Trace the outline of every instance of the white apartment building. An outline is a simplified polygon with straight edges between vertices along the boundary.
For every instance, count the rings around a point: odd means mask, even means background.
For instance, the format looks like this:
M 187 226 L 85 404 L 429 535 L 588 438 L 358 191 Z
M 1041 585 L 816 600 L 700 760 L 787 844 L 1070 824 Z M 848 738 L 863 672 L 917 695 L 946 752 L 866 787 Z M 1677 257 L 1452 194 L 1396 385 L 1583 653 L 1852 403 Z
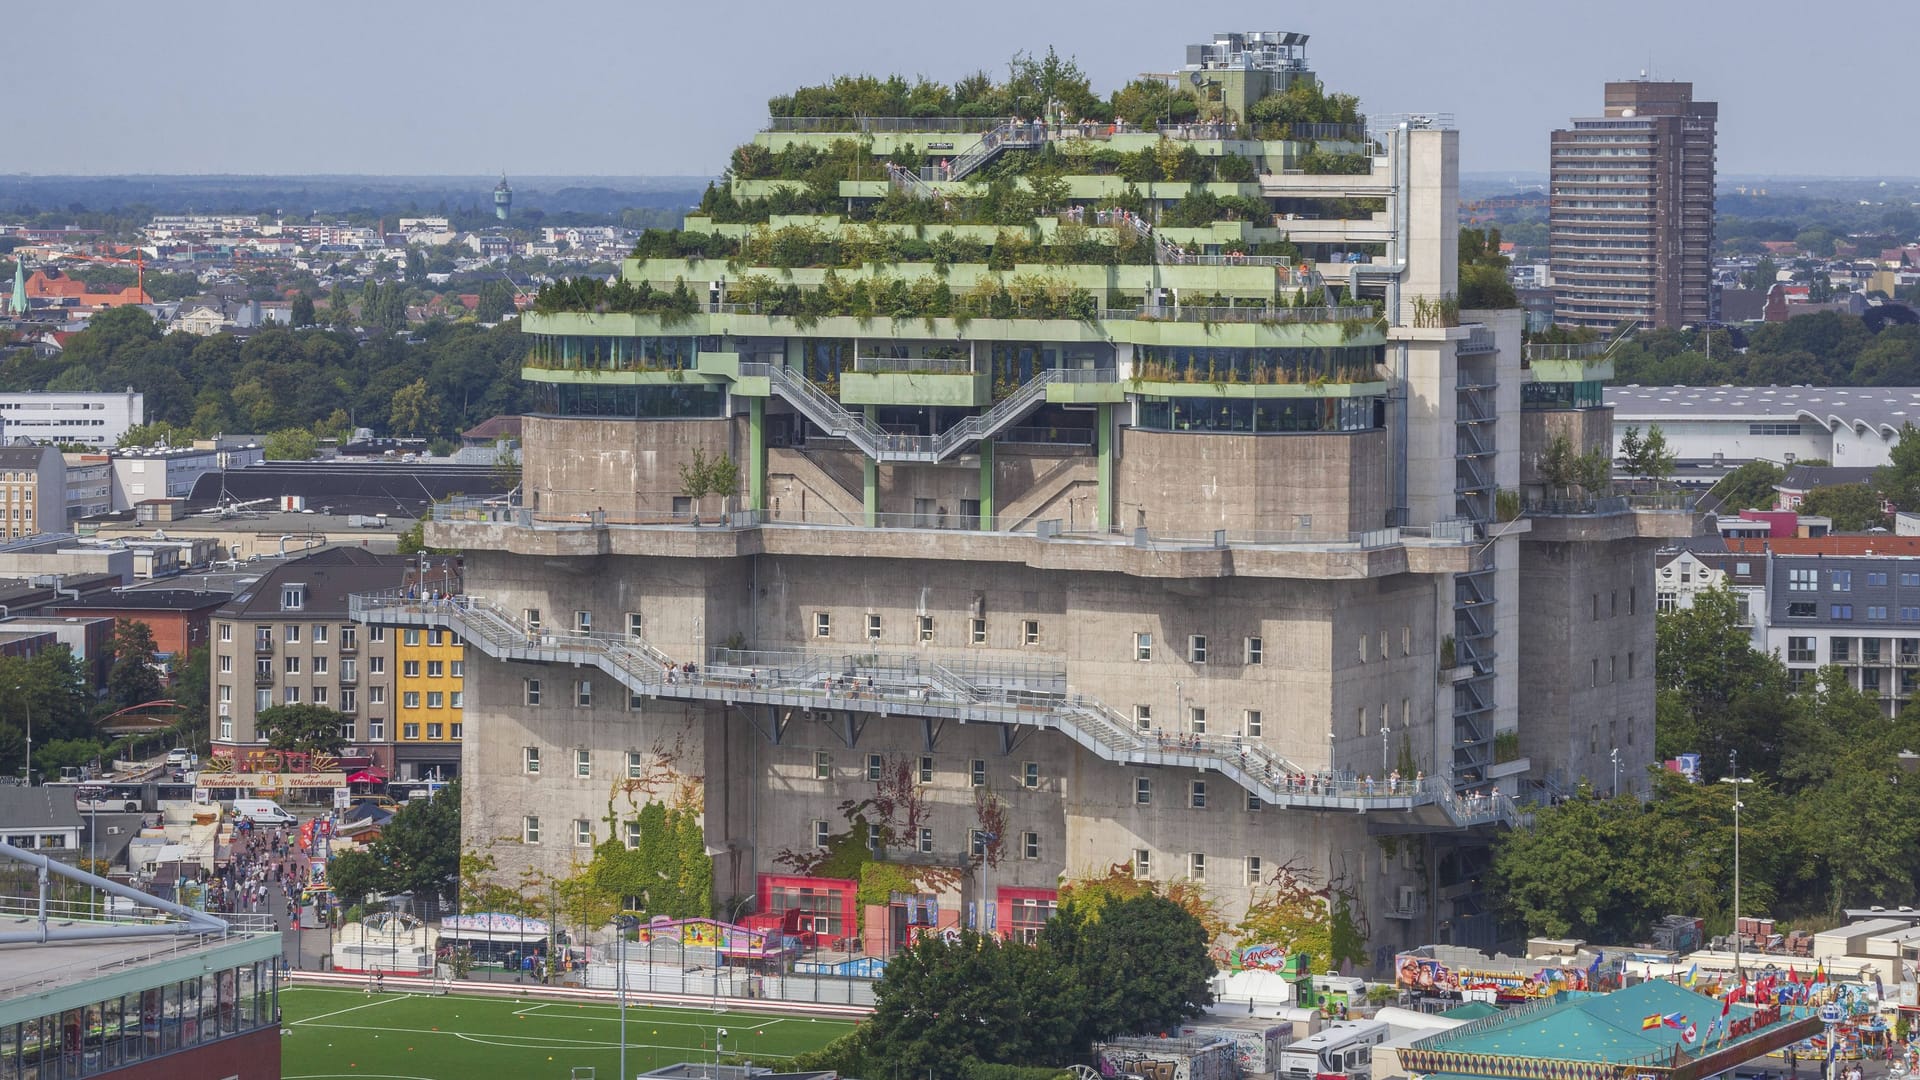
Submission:
M 119 393 L 18 392 L 0 394 L 0 420 L 9 438 L 27 438 L 39 443 L 60 444 L 81 444 L 106 448 L 114 446 L 129 429 L 144 423 L 144 403 L 142 394 L 129 389 Z

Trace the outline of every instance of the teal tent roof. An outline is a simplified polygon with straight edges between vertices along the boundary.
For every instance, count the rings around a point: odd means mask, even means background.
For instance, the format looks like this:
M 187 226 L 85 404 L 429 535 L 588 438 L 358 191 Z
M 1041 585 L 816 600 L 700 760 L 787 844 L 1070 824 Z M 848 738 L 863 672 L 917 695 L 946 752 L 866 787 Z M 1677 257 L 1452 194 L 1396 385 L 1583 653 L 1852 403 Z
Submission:
M 1465 1003 L 1437 1014 L 1443 1018 L 1461 1020 L 1474 1020 L 1497 1014 L 1501 1011 L 1494 1005 L 1480 1001 Z
M 1659 1052 L 1669 1053 L 1676 1044 L 1697 1055 L 1704 1046 L 1708 1026 L 1721 1015 L 1721 1001 L 1666 982 L 1654 981 L 1610 993 L 1562 992 L 1549 1003 L 1531 1009 L 1515 1010 L 1508 1021 L 1472 1025 L 1421 1041 L 1421 1048 L 1439 1051 L 1592 1062 L 1617 1062 Z M 1644 1030 L 1643 1021 L 1649 1016 L 1681 1014 L 1696 1027 L 1701 1041 L 1686 1047 L 1682 1029 L 1664 1025 Z M 1753 1011 L 1749 1005 L 1734 1005 L 1734 1018 Z

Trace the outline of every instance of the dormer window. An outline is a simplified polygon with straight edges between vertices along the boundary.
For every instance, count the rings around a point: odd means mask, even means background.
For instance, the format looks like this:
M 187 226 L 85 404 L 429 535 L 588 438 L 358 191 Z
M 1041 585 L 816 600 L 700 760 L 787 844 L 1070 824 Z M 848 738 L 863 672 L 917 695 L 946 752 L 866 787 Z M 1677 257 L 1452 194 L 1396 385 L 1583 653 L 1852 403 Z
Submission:
M 306 596 L 306 585 L 302 583 L 283 585 L 281 605 L 282 610 L 295 611 L 303 609 Z

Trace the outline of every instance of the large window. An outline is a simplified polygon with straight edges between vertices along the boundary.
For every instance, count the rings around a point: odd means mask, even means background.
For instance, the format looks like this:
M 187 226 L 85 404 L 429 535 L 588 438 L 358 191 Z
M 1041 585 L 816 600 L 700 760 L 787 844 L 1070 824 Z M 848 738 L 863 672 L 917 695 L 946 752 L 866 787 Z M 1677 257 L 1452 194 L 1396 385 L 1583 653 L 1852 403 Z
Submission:
M 1320 433 L 1366 431 L 1384 426 L 1384 398 L 1227 399 L 1204 397 L 1155 398 L 1141 397 L 1136 425 L 1145 430 L 1257 434 Z
M 589 335 L 538 335 L 529 335 L 533 339 L 528 358 L 529 365 L 549 368 L 629 371 L 634 370 L 687 370 L 695 364 L 695 339 L 689 336 L 639 337 Z
M 1816 659 L 1815 638 L 1808 636 L 1803 637 L 1788 637 L 1787 659 L 1791 663 L 1814 663 Z
M 725 392 L 721 386 L 695 383 L 678 384 L 624 385 L 559 383 L 555 384 L 537 383 L 532 386 L 533 412 L 546 415 L 645 419 L 658 418 L 718 418 L 724 416 Z
M 770 913 L 776 916 L 784 916 L 786 912 L 796 909 L 806 913 L 803 925 L 809 924 L 813 934 L 839 936 L 847 924 L 847 913 L 842 910 L 843 894 L 836 890 L 797 886 L 771 886 L 769 890 Z

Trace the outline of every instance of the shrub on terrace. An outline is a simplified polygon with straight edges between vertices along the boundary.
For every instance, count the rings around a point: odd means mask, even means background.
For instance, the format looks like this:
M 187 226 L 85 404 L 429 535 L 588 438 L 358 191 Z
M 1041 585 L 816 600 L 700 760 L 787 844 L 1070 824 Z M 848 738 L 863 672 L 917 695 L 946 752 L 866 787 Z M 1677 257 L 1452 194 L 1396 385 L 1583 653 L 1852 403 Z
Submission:
M 683 280 L 677 280 L 672 290 L 661 290 L 644 281 L 634 285 L 622 279 L 610 284 L 603 279 L 591 277 L 574 277 L 560 279 L 543 286 L 535 296 L 533 310 L 538 314 L 569 312 L 643 314 L 658 314 L 681 317 L 690 316 L 699 311 L 700 303 Z

